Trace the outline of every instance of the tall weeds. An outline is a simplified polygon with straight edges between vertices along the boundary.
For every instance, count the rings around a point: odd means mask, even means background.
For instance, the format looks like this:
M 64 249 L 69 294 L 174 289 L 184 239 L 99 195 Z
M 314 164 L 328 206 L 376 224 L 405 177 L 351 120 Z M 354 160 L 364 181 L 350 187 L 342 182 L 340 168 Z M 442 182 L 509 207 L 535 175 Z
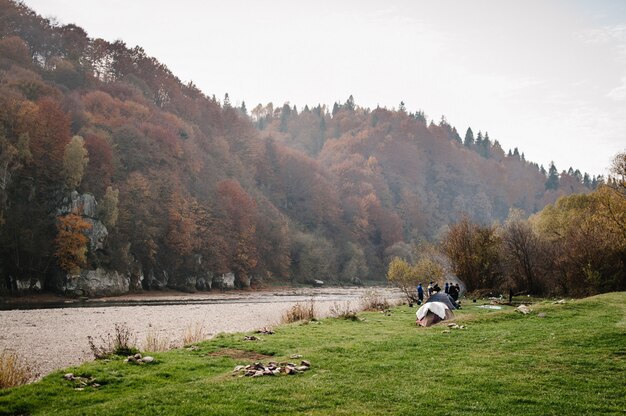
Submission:
M 172 347 L 169 339 L 167 336 L 160 334 L 157 330 L 152 327 L 151 326 L 143 343 L 144 351 L 157 352 L 167 351 Z
M 34 380 L 37 376 L 37 374 L 33 368 L 19 357 L 15 351 L 5 350 L 0 353 L 0 389 L 2 389 L 22 385 Z
M 206 338 L 204 328 L 201 323 L 196 321 L 192 324 L 187 325 L 183 333 L 183 345 L 189 345 L 203 340 Z
M 390 308 L 390 304 L 387 298 L 386 298 L 379 292 L 375 290 L 368 290 L 362 295 L 360 299 L 361 309 L 365 311 L 383 311 Z
M 138 352 L 136 336 L 132 330 L 125 324 L 120 324 L 116 323 L 115 326 L 114 334 L 108 333 L 106 337 L 101 337 L 96 341 L 93 337 L 89 336 L 87 337 L 90 348 L 95 358 L 100 359 L 106 358 L 112 355 L 132 355 Z
M 315 300 L 311 299 L 303 303 L 296 303 L 288 310 L 283 314 L 282 319 L 282 323 L 292 323 L 300 321 L 311 321 L 317 319 L 316 314 L 314 301 Z

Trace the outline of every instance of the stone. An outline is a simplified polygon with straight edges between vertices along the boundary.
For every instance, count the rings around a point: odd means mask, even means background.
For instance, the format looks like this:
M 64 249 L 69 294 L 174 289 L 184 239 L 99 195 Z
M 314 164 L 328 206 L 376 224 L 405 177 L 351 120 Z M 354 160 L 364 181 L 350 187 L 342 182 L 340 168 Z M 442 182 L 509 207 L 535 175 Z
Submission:
M 244 337 L 244 341 L 261 341 L 261 338 L 257 337 L 253 335 L 251 336 L 246 336 Z
M 525 315 L 529 314 L 531 312 L 530 308 L 526 305 L 522 304 L 516 308 L 516 311 Z
M 56 215 L 59 216 L 66 215 L 72 213 L 91 218 L 96 218 L 97 204 L 95 197 L 91 193 L 80 194 L 76 191 L 72 191 L 69 196 L 64 197 L 61 204 L 62 204 L 57 210 Z
M 91 224 L 91 228 L 86 231 L 86 234 L 89 239 L 90 243 L 90 248 L 92 251 L 101 250 L 104 248 L 104 243 L 108 235 L 108 231 L 105 225 L 99 220 L 88 218 L 83 219 L 90 224 Z
M 164 270 L 159 271 L 155 273 L 154 269 L 151 268 L 143 282 L 143 287 L 147 289 L 158 290 L 164 290 L 167 286 L 169 279 L 168 273 Z
M 295 359 L 302 358 L 303 356 L 299 354 L 295 354 L 293 355 L 289 358 Z
M 151 356 L 146 356 L 141 359 L 144 363 L 151 363 L 155 361 L 155 358 Z
M 446 334 L 452 332 L 449 330 L 446 330 L 442 331 L 442 333 Z
M 233 372 L 240 372 L 240 371 L 245 369 L 245 366 L 241 365 L 237 365 L 234 369 Z
M 306 360 L 302 360 L 301 363 L 302 366 L 310 367 L 311 366 L 310 362 Z
M 204 275 L 198 276 L 196 279 L 196 290 L 201 291 L 210 291 L 212 288 L 213 274 L 210 272 L 208 272 Z
M 231 272 L 217 276 L 215 276 L 212 281 L 212 286 L 219 289 L 224 290 L 229 290 L 235 288 L 235 275 Z
M 115 271 L 109 271 L 102 268 L 98 268 L 94 270 L 83 270 L 77 275 L 66 275 L 64 284 L 62 288 L 65 293 L 73 295 L 91 297 L 114 296 L 128 293 L 130 286 L 130 281 L 129 277 Z
M 74 374 L 72 373 L 68 373 L 64 375 L 64 379 L 69 380 L 74 380 Z
M 547 316 L 546 313 L 542 312 L 537 315 L 539 318 L 545 318 Z
M 311 368 L 308 366 L 299 366 L 295 368 L 297 369 L 295 370 L 300 371 L 307 371 Z
M 312 286 L 315 287 L 322 287 L 324 286 L 324 282 L 316 279 L 312 281 Z

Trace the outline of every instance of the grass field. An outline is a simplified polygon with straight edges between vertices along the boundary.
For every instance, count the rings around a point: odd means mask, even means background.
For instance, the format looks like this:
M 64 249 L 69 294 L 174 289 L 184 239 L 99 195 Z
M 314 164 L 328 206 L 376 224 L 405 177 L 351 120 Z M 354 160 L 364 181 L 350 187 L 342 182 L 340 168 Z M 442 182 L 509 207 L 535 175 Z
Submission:
M 237 415 L 245 414 L 427 415 L 585 415 L 626 414 L 626 292 L 608 294 L 561 304 L 546 302 L 535 304 L 530 315 L 521 315 L 508 306 L 500 311 L 480 309 L 470 304 L 456 314 L 455 322 L 466 329 L 449 329 L 443 324 L 424 329 L 415 325 L 415 309 L 404 306 L 392 310 L 390 315 L 373 312 L 359 314 L 360 321 L 328 318 L 317 322 L 291 324 L 275 328 L 275 335 L 260 335 L 262 341 L 243 341 L 245 334 L 223 335 L 194 347 L 153 354 L 157 362 L 140 366 L 125 363 L 120 359 L 95 362 L 52 374 L 36 384 L 0 391 L 0 414 L 109 415 Z M 238 377 L 231 372 L 236 365 L 262 361 L 301 361 L 289 357 L 298 353 L 311 363 L 311 371 L 292 376 Z M 77 383 L 65 380 L 63 374 L 70 371 L 101 385 L 77 390 Z

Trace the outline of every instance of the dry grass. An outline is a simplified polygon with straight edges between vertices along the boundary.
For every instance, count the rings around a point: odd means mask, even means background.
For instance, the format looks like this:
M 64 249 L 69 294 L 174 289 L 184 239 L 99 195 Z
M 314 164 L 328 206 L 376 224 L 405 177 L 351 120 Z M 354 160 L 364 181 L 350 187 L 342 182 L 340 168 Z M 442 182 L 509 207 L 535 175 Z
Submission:
M 201 323 L 196 321 L 196 322 L 187 325 L 183 333 L 183 345 L 188 345 L 202 341 L 206 338 L 204 328 Z
M 314 301 L 315 300 L 311 299 L 303 303 L 296 303 L 288 310 L 283 314 L 282 319 L 282 323 L 292 323 L 302 321 L 311 321 L 317 319 L 315 311 L 315 306 Z
M 16 352 L 8 350 L 0 351 L 0 389 L 2 389 L 22 385 L 34 380 L 37 376 L 37 374 L 31 366 L 20 359 Z
M 158 333 L 158 331 L 151 326 L 148 332 L 144 341 L 144 351 L 157 352 L 168 351 L 171 347 L 171 343 L 168 337 L 164 335 Z
M 386 298 L 379 292 L 375 290 L 368 290 L 362 295 L 360 299 L 361 309 L 365 311 L 383 311 L 389 309 L 391 305 L 390 304 L 387 298 Z
M 353 309 L 350 301 L 346 301 L 342 303 L 335 302 L 331 305 L 329 309 L 330 316 L 337 318 L 349 320 L 359 320 L 356 309 Z
M 108 333 L 105 338 L 100 336 L 97 343 L 92 336 L 87 337 L 90 348 L 93 354 L 96 359 L 103 359 L 113 355 L 121 355 L 125 356 L 132 355 L 138 352 L 136 334 L 125 324 L 116 323 L 114 334 Z

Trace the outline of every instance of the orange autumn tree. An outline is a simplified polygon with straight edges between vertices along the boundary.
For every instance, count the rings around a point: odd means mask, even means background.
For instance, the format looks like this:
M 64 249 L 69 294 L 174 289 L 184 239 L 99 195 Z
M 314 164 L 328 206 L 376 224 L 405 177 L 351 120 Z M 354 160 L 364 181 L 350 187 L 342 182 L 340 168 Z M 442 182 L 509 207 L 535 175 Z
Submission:
M 58 218 L 57 228 L 58 232 L 55 241 L 56 248 L 55 253 L 59 267 L 66 272 L 75 274 L 79 272 L 81 267 L 86 265 L 87 244 L 89 240 L 85 232 L 93 226 L 80 216 L 75 214 L 69 214 Z

